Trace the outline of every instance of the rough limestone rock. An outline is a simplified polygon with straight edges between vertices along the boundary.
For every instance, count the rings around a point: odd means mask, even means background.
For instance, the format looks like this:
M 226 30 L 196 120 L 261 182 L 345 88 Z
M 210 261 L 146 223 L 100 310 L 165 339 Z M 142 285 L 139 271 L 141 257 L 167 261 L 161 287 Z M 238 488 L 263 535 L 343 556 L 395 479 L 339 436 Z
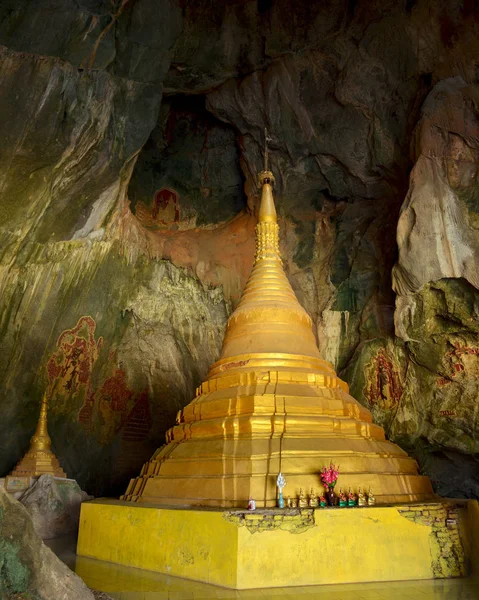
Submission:
M 20 500 L 31 516 L 35 529 L 42 539 L 49 539 L 72 533 L 78 530 L 81 503 L 94 498 L 81 490 L 76 481 L 69 479 L 63 479 L 55 478 L 50 475 L 42 475 L 22 496 Z
M 478 118 L 479 86 L 466 83 L 461 76 L 440 81 L 433 89 L 423 105 L 415 136 L 415 164 L 411 174 L 409 190 L 401 211 L 397 233 L 399 256 L 393 272 L 393 286 L 396 292 L 395 330 L 398 337 L 408 343 L 405 347 L 409 376 L 404 388 L 408 416 L 394 426 L 398 433 L 406 435 L 417 449 L 426 469 L 433 474 L 437 489 L 446 495 L 463 494 L 467 497 L 477 497 L 478 481 L 475 472 L 479 450 L 477 431 L 478 424 L 477 399 L 479 395 L 479 261 L 479 137 Z
M 227 2 L 164 0 L 8 0 L 0 3 L 0 378 L 0 476 L 9 472 L 25 451 L 36 422 L 41 394 L 50 390 L 49 426 L 54 448 L 67 474 L 91 493 L 118 495 L 164 439 L 164 434 L 218 356 L 226 320 L 239 297 L 251 267 L 257 197 L 256 174 L 263 161 L 264 127 L 268 129 L 285 269 L 302 304 L 312 316 L 320 348 L 392 438 L 416 455 L 440 492 L 477 497 L 477 437 L 478 193 L 477 68 L 479 25 L 472 2 L 384 1 L 231 0 Z
M 425 284 L 445 278 L 463 278 L 479 289 L 479 218 L 477 214 L 479 195 L 479 86 L 468 85 L 460 76 L 439 82 L 424 102 L 416 132 L 416 162 L 411 174 L 409 191 L 401 211 L 397 231 L 399 251 L 399 258 L 394 270 L 393 285 L 399 297 L 398 306 L 397 333 L 404 338 L 400 314 L 406 310 L 407 299 L 402 298 L 420 290 Z
M 50 549 L 45 546 L 35 530 L 32 520 L 27 511 L 21 504 L 0 488 L 0 598 L 7 600 L 21 599 L 48 600 L 93 600 L 94 596 L 85 585 L 81 579 L 56 557 Z

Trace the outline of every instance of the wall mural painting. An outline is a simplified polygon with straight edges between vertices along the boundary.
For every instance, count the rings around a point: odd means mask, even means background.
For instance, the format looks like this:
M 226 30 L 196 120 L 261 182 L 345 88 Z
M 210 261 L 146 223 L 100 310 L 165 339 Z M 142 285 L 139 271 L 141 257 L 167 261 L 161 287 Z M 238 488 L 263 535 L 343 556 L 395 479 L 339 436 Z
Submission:
M 99 385 L 94 385 L 92 377 L 93 369 L 103 345 L 103 338 L 95 339 L 96 322 L 89 316 L 82 316 L 74 328 L 63 331 L 57 340 L 57 347 L 47 364 L 50 394 L 55 398 L 51 408 L 56 412 L 64 413 L 71 412 L 71 404 L 81 404 L 78 414 L 78 421 L 84 429 L 96 436 L 100 444 L 109 444 L 121 432 L 121 452 L 130 453 L 133 461 L 135 453 L 131 446 L 144 441 L 147 437 L 152 426 L 152 422 L 147 389 L 137 392 L 129 387 L 126 370 L 118 363 L 115 350 L 110 351 L 107 362 L 107 377 L 103 379 Z
M 439 415 L 443 417 L 452 417 L 457 416 L 457 414 L 455 410 L 449 409 L 444 409 L 446 410 L 441 410 L 439 411 Z
M 452 342 L 452 349 L 445 354 L 444 359 L 444 363 L 446 371 L 446 376 L 436 378 L 436 386 L 443 387 L 448 385 L 462 376 L 473 377 L 479 377 L 479 347 L 475 346 L 471 346 L 460 342 Z
M 99 390 L 96 392 L 95 397 L 100 419 L 101 427 L 101 438 L 103 443 L 107 443 L 111 441 L 124 424 L 127 414 L 133 405 L 133 399 L 134 393 L 128 386 L 126 378 L 126 372 L 123 368 L 119 368 L 114 371 L 113 375 L 104 380 Z
M 149 205 L 147 205 L 141 201 L 136 204 L 135 211 L 136 216 L 143 226 L 153 228 L 163 228 L 168 227 L 180 221 L 180 215 L 179 196 L 177 192 L 170 188 L 162 188 L 156 191 Z
M 370 406 L 384 410 L 393 409 L 399 405 L 404 390 L 398 370 L 393 361 L 382 348 L 366 367 L 366 385 L 364 389 L 364 394 Z
M 100 337 L 96 342 L 95 335 L 96 324 L 93 318 L 89 316 L 82 316 L 74 328 L 65 330 L 60 334 L 56 346 L 56 350 L 52 355 L 47 364 L 47 372 L 50 395 L 56 397 L 52 408 L 55 412 L 64 413 L 70 411 L 70 400 L 72 396 L 83 399 L 88 404 L 91 391 L 91 378 L 93 366 L 97 359 L 104 340 Z
M 122 430 L 122 441 L 135 442 L 142 442 L 148 434 L 152 424 L 148 398 L 148 389 L 136 393 L 129 387 L 127 382 L 126 371 L 121 367 L 116 369 L 112 375 L 106 379 L 94 395 L 100 423 L 100 437 L 102 444 L 110 443 L 117 434 Z

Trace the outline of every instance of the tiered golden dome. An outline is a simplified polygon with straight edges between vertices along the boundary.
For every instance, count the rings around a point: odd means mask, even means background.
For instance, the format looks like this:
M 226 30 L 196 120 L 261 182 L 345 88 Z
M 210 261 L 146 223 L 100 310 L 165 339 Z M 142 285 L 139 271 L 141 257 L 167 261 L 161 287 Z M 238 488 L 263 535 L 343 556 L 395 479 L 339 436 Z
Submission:
M 319 469 L 332 461 L 341 467 L 340 483 L 344 487 L 374 488 L 377 503 L 423 501 L 431 498 L 432 490 L 429 478 L 418 475 L 416 462 L 397 446 L 385 439 L 384 429 L 372 423 L 371 413 L 348 394 L 348 385 L 338 378 L 331 364 L 321 359 L 309 316 L 299 303 L 284 272 L 278 246 L 278 226 L 272 191 L 273 174 L 264 170 L 260 175 L 262 196 L 256 233 L 256 254 L 253 268 L 239 304 L 229 319 L 220 359 L 212 366 L 207 378 L 198 389 L 195 399 L 179 413 L 176 425 L 167 432 L 167 442 L 142 469 L 140 476 L 130 482 L 124 500 L 170 505 L 230 507 L 245 507 L 249 497 L 254 498 L 258 507 L 276 506 L 276 477 L 281 470 L 287 480 L 285 495 L 298 495 L 299 489 L 319 486 Z

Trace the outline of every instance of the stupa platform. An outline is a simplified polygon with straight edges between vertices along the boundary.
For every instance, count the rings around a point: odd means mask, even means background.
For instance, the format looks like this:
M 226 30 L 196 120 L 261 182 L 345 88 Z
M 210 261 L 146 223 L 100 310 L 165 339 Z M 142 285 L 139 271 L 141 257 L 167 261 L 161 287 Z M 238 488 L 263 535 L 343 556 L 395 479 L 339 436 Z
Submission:
M 259 509 L 253 512 L 230 509 L 191 509 L 132 503 L 119 500 L 100 499 L 82 504 L 77 553 L 82 556 L 204 582 L 234 589 L 239 589 L 380 581 L 393 581 L 459 577 L 468 575 L 472 532 L 479 532 L 479 513 L 476 506 L 446 501 L 370 507 L 300 509 Z

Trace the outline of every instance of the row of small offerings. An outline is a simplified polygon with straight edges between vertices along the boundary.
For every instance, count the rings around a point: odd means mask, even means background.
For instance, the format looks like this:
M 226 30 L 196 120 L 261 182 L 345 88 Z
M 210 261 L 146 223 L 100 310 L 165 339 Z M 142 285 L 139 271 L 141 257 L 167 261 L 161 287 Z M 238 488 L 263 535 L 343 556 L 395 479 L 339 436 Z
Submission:
M 351 486 L 347 495 L 341 487 L 337 496 L 332 488 L 323 494 L 317 496 L 312 487 L 309 497 L 306 497 L 302 489 L 300 489 L 299 498 L 295 497 L 287 496 L 285 504 L 287 508 L 310 508 L 332 506 L 346 507 L 359 506 L 371 506 L 375 505 L 375 499 L 371 487 L 366 495 L 360 486 L 357 494 L 353 492 Z

